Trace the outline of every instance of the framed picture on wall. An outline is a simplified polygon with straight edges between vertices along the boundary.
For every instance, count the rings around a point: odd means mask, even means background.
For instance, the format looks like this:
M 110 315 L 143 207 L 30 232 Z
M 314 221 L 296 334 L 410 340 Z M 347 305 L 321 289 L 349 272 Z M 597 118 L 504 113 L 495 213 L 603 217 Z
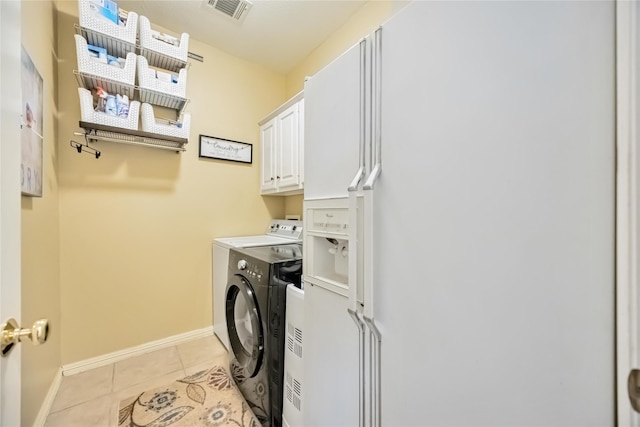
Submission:
M 21 146 L 21 191 L 23 195 L 42 197 L 43 167 L 43 79 L 23 46 L 21 56 L 21 86 L 22 96 L 21 105 L 22 109 Z
M 204 135 L 199 135 L 199 157 L 204 158 L 210 158 L 252 164 L 252 144 Z

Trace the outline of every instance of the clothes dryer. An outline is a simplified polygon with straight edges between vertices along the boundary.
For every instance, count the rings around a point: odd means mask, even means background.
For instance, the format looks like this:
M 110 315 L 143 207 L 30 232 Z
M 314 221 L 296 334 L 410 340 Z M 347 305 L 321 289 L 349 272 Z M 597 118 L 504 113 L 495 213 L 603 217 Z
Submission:
M 283 378 L 284 374 L 284 353 L 287 285 L 292 284 L 300 287 L 302 268 L 302 244 L 297 244 L 237 249 L 231 249 L 229 255 L 228 282 L 225 301 L 227 330 L 230 344 L 230 359 L 232 376 L 253 411 L 264 426 L 282 427 Z

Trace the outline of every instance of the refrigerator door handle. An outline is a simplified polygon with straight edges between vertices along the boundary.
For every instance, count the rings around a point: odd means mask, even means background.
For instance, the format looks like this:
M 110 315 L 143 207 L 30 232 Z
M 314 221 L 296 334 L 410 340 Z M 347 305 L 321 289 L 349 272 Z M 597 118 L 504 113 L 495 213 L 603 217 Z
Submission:
M 361 181 L 365 174 L 365 170 L 364 166 L 360 166 L 354 177 L 347 190 L 349 192 L 353 192 L 357 191 L 359 183 Z
M 364 275 L 363 286 L 363 320 L 369 332 L 370 339 L 369 366 L 369 414 L 371 426 L 376 427 L 381 426 L 381 367 L 380 363 L 381 355 L 381 334 L 375 323 L 374 312 L 375 303 L 374 282 L 375 273 L 374 268 L 375 247 L 374 232 L 374 193 L 373 184 L 379 173 L 379 165 L 376 165 L 369 178 L 371 185 L 367 187 L 365 182 L 364 199 L 364 205 L 363 238 L 365 243 L 364 247 L 363 270 Z
M 373 169 L 363 186 L 363 190 L 373 190 L 376 182 L 380 174 L 382 169 L 380 164 L 376 164 Z
M 360 93 L 359 116 L 359 154 L 358 158 L 359 162 L 357 171 L 348 188 L 348 192 L 353 192 L 358 190 L 358 186 L 360 182 L 365 175 L 365 150 L 366 128 L 366 55 L 367 39 L 363 38 L 359 43 L 360 63 Z
M 370 340 L 372 348 L 370 355 L 370 379 L 369 384 L 371 404 L 370 409 L 371 426 L 378 427 L 382 426 L 381 419 L 381 350 L 382 336 L 373 319 L 363 315 L 363 319 L 370 332 Z
M 365 427 L 365 419 L 364 415 L 365 411 L 365 335 L 364 324 L 357 312 L 352 310 L 349 308 L 347 311 L 358 327 L 359 347 L 359 385 L 358 389 L 359 399 L 358 404 L 359 410 L 358 427 Z
M 357 293 L 359 280 L 358 276 L 358 272 L 360 268 L 360 260 L 358 246 L 359 241 L 358 232 L 359 228 L 358 223 L 357 188 L 364 174 L 364 168 L 361 167 L 348 190 L 348 241 L 349 245 L 348 254 L 348 309 L 354 312 L 358 311 Z
M 359 367 L 359 385 L 358 389 L 359 399 L 359 418 L 358 427 L 365 427 L 365 330 L 365 326 L 358 313 L 358 303 L 357 299 L 358 277 L 359 264 L 358 249 L 358 221 L 357 194 L 358 186 L 364 175 L 364 167 L 360 167 L 357 174 L 348 189 L 349 193 L 349 220 L 348 238 L 349 242 L 348 265 L 348 306 L 347 310 L 358 328 L 359 345 L 358 349 Z
M 382 87 L 381 83 L 382 71 L 382 65 L 381 61 L 382 55 L 382 27 L 379 27 L 374 34 L 372 52 L 372 89 L 371 93 L 372 105 L 372 157 L 374 166 L 366 180 L 363 189 L 366 190 L 373 190 L 376 182 L 382 170 L 381 161 L 381 147 L 382 143 L 381 132 L 381 109 L 382 105 L 381 98 Z
M 358 427 L 365 427 L 365 417 L 364 419 L 365 408 L 365 326 L 358 313 L 357 291 L 358 283 L 358 235 L 357 237 L 358 230 L 357 221 L 358 217 L 357 202 L 357 187 L 364 174 L 364 169 L 360 168 L 357 175 L 349 189 L 349 241 L 348 274 L 348 312 L 356 324 L 358 328 L 359 345 L 358 349 L 359 367 L 359 384 L 358 389 L 359 399 L 358 403 L 359 411 L 359 418 Z
M 374 184 L 380 172 L 380 166 L 376 165 L 364 187 L 363 196 L 364 201 L 362 230 L 363 230 L 363 258 L 363 312 L 364 318 L 374 319 L 374 306 L 375 302 L 374 285 L 374 281 L 375 273 L 374 269 L 375 263 L 375 240 L 374 217 L 375 197 Z

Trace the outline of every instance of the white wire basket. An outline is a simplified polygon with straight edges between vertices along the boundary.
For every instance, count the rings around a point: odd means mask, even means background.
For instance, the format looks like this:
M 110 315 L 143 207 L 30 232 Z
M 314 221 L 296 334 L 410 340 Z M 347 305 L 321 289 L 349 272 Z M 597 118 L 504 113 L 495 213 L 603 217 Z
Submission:
M 142 131 L 163 135 L 188 139 L 190 134 L 190 125 L 191 117 L 189 113 L 185 113 L 183 116 L 182 122 L 180 127 L 173 124 L 165 124 L 156 120 L 154 112 L 153 106 L 147 103 L 143 103 L 141 108 L 142 126 Z
M 127 117 L 112 116 L 102 112 L 98 112 L 94 110 L 93 97 L 90 90 L 82 88 L 78 88 L 80 101 L 81 117 L 82 121 L 92 123 L 121 128 L 125 129 L 138 130 L 138 126 L 140 105 L 139 101 L 130 101 L 129 106 L 129 112 Z
M 178 71 L 186 66 L 188 55 L 189 33 L 182 33 L 179 41 L 179 45 L 175 46 L 152 37 L 151 25 L 149 19 L 144 16 L 139 16 L 139 32 L 140 54 L 147 58 L 149 64 L 156 67 L 173 71 Z
M 127 52 L 135 52 L 136 39 L 138 28 L 138 15 L 134 12 L 128 12 L 126 25 L 121 26 L 104 18 L 99 17 L 91 9 L 92 5 L 90 0 L 78 0 L 79 14 L 79 22 L 85 36 L 89 44 L 106 48 L 111 52 L 117 52 L 117 55 L 122 56 Z M 125 52 L 121 52 L 124 48 Z
M 186 94 L 187 76 L 187 69 L 185 68 L 180 69 L 178 76 L 177 83 L 166 82 L 156 78 L 154 69 L 150 69 L 147 60 L 144 56 L 138 56 L 137 62 L 138 74 L 138 86 L 142 89 L 146 89 L 165 94 L 178 97 L 185 98 Z
M 101 77 L 128 85 L 133 86 L 135 83 L 135 76 L 137 55 L 131 52 L 126 55 L 124 68 L 117 67 L 96 61 L 90 57 L 86 41 L 84 37 L 76 34 L 75 37 L 77 56 L 78 70 L 79 72 Z

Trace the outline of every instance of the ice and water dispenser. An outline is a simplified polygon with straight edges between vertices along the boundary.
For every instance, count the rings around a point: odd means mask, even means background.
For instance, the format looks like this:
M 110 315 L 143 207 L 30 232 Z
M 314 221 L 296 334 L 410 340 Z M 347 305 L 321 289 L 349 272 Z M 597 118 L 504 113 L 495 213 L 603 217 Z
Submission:
M 331 199 L 319 201 L 305 201 L 305 208 L 308 221 L 305 245 L 307 250 L 303 261 L 305 265 L 304 269 L 306 278 L 316 284 L 342 294 L 346 296 L 348 287 L 349 229 L 348 224 L 349 216 L 347 199 Z

